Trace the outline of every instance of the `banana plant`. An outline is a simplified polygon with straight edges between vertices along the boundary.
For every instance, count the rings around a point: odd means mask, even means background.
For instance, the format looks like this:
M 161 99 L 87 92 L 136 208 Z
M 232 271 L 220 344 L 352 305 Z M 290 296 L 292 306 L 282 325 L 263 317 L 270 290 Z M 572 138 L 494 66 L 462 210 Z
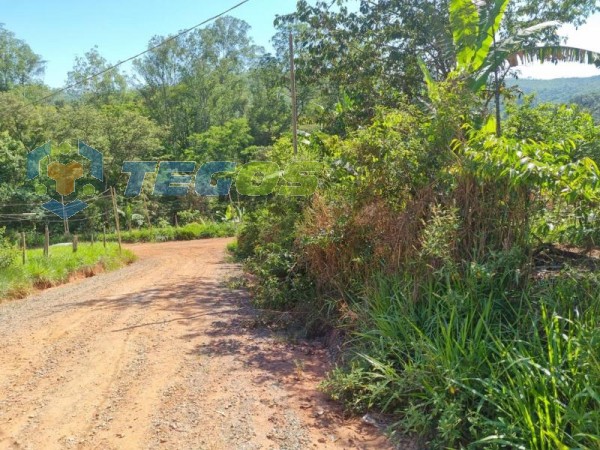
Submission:
M 528 46 L 527 42 L 536 34 L 547 29 L 559 27 L 562 23 L 555 21 L 544 22 L 521 30 L 501 39 L 499 31 L 507 9 L 512 0 L 449 0 L 449 15 L 456 58 L 456 66 L 455 71 L 465 79 L 469 88 L 474 92 L 484 91 L 490 82 L 491 76 L 494 75 L 494 95 L 496 103 L 496 134 L 501 135 L 500 116 L 500 88 L 508 72 L 506 69 L 514 67 L 522 63 L 534 61 L 572 61 L 600 66 L 600 53 L 573 47 L 561 46 Z M 421 63 L 430 95 L 436 96 L 435 83 L 425 64 Z

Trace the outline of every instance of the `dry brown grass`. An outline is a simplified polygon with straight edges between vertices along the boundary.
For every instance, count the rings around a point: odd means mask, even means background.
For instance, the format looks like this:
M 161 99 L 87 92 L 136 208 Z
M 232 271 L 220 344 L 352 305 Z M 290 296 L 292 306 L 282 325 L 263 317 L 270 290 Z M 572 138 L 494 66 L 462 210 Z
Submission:
M 459 230 L 449 237 L 452 241 L 452 258 L 456 261 L 481 261 L 493 250 L 507 250 L 525 242 L 530 216 L 528 206 L 532 199 L 528 190 L 514 190 L 499 182 L 484 182 L 469 175 L 459 177 L 453 191 L 442 196 L 431 186 L 422 189 L 413 194 L 402 208 L 393 206 L 393 202 L 375 196 L 356 205 L 336 203 L 316 194 L 310 207 L 306 208 L 303 219 L 298 230 L 304 241 L 297 243 L 301 248 L 305 264 L 315 280 L 320 293 L 335 292 L 343 297 L 352 283 L 368 280 L 375 272 L 390 274 L 402 272 L 414 274 L 415 279 L 426 280 L 442 263 L 422 256 L 424 229 L 430 221 L 435 208 L 456 208 L 458 212 Z

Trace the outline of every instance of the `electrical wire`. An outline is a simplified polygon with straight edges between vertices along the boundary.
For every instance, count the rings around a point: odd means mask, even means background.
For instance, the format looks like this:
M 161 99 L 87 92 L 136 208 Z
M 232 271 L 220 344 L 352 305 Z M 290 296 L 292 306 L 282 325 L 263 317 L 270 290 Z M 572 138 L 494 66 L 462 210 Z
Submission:
M 21 204 L 14 203 L 16 204 L 0 204 L 0 208 L 19 206 L 39 207 L 43 206 L 41 205 L 43 204 L 20 203 Z M 109 189 L 86 201 L 89 202 L 94 201 L 100 198 L 110 191 Z M 4 215 L 0 213 L 0 216 Z
M 174 40 L 175 40 L 193 30 L 219 18 L 240 7 L 251 0 L 244 0 L 230 8 L 190 28 L 186 29 L 175 35 L 165 39 L 160 43 L 124 60 L 117 63 L 97 73 L 91 75 L 77 82 L 67 86 L 41 98 L 29 103 L 26 107 L 33 106 L 51 98 L 61 93 L 78 86 L 94 78 L 110 71 L 149 52 L 150 52 Z
M 37 213 L 6 213 L 4 214 L 0 213 L 0 223 L 13 223 L 41 221 L 49 223 L 63 223 L 65 220 L 49 220 L 49 218 L 54 218 L 57 216 L 52 213 L 48 212 L 41 212 Z M 87 200 L 87 204 L 104 197 L 107 198 L 106 194 L 111 190 L 107 190 Z M 69 222 L 87 221 L 106 214 L 102 213 L 101 214 L 81 219 L 68 219 Z M 23 206 L 42 206 L 40 205 L 24 204 Z M 0 205 L 1 207 L 7 205 Z

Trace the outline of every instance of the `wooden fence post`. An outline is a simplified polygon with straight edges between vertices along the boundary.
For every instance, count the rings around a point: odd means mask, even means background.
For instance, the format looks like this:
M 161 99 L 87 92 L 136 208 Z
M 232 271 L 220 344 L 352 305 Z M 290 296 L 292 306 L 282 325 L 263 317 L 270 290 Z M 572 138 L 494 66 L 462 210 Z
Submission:
M 150 219 L 149 212 L 145 196 L 143 194 L 141 197 L 143 201 L 145 213 L 149 229 L 152 229 L 152 224 Z
M 73 251 L 75 254 L 78 250 L 78 236 L 74 234 L 73 235 Z
M 119 249 L 120 254 L 122 251 L 122 247 L 120 229 L 119 219 L 118 212 L 116 196 L 116 193 L 114 187 L 111 187 L 111 193 L 113 204 L 115 219 L 115 223 L 118 241 Z
M 103 245 L 105 249 L 106 247 L 106 224 L 103 224 Z
M 25 265 L 27 260 L 26 251 L 26 237 L 25 232 L 21 232 L 22 242 L 22 259 L 23 265 Z
M 49 256 L 49 229 L 47 224 L 45 227 L 44 252 L 44 255 L 47 259 Z

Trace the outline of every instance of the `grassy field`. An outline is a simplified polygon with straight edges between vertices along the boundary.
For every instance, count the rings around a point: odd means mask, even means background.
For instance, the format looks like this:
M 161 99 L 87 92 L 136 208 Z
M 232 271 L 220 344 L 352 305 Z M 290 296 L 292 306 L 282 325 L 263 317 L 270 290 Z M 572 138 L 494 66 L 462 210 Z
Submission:
M 0 300 L 7 299 L 22 298 L 37 289 L 47 288 L 65 283 L 75 274 L 81 274 L 85 276 L 91 276 L 99 272 L 116 269 L 135 261 L 135 254 L 125 249 L 120 255 L 117 244 L 109 243 L 105 249 L 101 244 L 80 243 L 77 253 L 74 253 L 71 246 L 54 246 L 50 248 L 50 257 L 45 259 L 42 249 L 36 249 L 28 250 L 26 264 L 22 264 L 22 258 L 20 254 L 11 265 L 0 270 Z

